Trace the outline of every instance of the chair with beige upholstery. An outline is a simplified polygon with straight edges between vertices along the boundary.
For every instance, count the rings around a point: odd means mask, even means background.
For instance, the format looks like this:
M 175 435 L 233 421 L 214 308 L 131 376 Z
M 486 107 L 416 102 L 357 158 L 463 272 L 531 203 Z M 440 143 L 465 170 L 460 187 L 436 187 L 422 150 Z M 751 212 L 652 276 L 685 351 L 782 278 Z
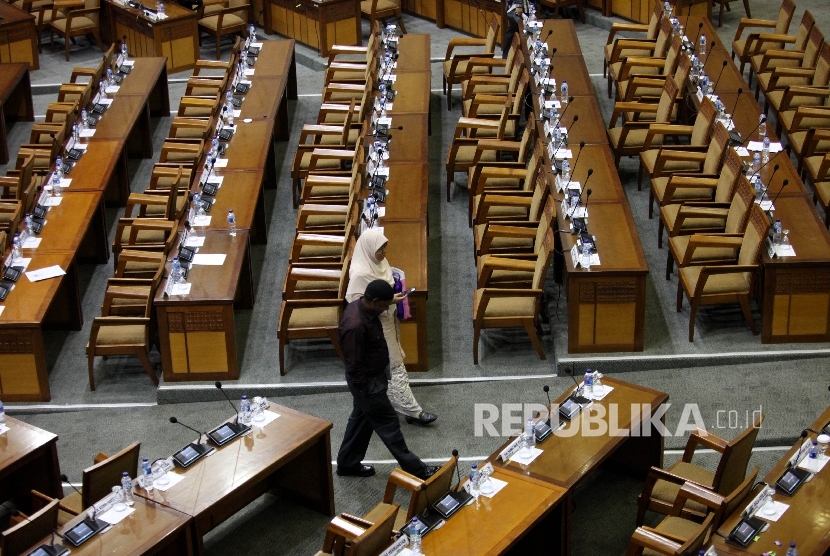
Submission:
M 54 35 L 56 34 L 64 39 L 65 45 L 65 56 L 67 63 L 69 59 L 69 44 L 74 37 L 83 36 L 92 36 L 102 52 L 106 51 L 101 40 L 99 30 L 100 0 L 84 0 L 82 9 L 70 9 L 66 14 L 66 18 L 61 18 L 57 15 L 61 8 L 59 1 L 53 4 L 52 15 L 49 22 L 50 42 L 54 52 Z
M 362 518 L 343 513 L 333 519 L 328 525 L 322 551 L 317 552 L 315 556 L 375 556 L 388 546 L 394 538 L 394 526 L 400 505 L 396 503 L 390 504 L 380 503 Z
M 657 67 L 647 68 L 643 67 L 639 72 L 644 73 L 658 74 L 658 68 L 662 67 L 658 60 L 665 60 L 672 41 L 672 25 L 668 18 L 663 17 L 660 22 L 657 37 L 653 40 L 618 39 L 612 52 L 612 56 L 608 61 L 607 84 L 607 92 L 608 98 L 612 98 L 613 86 L 620 81 L 624 66 L 628 57 L 643 58 L 650 58 Z M 631 53 L 624 56 L 623 54 L 634 50 L 641 51 L 638 56 Z
M 102 316 L 132 316 L 143 317 L 148 298 L 152 299 L 163 277 L 165 270 L 165 260 L 158 260 L 156 271 L 152 278 L 135 278 L 113 277 L 108 279 L 101 311 Z
M 830 43 L 824 43 L 821 48 L 814 69 L 786 67 L 777 68 L 771 73 L 767 87 L 764 91 L 767 109 L 771 108 L 775 114 L 779 115 L 776 132 L 780 135 L 782 129 L 781 114 L 786 118 L 791 117 L 792 112 L 800 106 L 814 106 L 823 104 L 827 97 L 828 86 L 830 86 Z
M 18 513 L 19 523 L 2 531 L 0 542 L 0 554 L 13 555 L 28 554 L 27 550 L 35 546 L 43 539 L 49 536 L 58 526 L 59 500 L 53 500 L 28 517 Z
M 684 532 L 685 541 L 676 540 L 658 532 L 651 528 L 639 527 L 633 533 L 624 556 L 691 556 L 699 553 L 700 549 L 709 541 L 713 526 L 714 514 L 710 514 L 701 524 L 689 523 Z
M 546 356 L 539 339 L 541 328 L 538 321 L 542 290 L 554 246 L 553 232 L 549 229 L 539 248 L 536 261 L 524 261 L 492 257 L 488 258 L 488 270 L 533 272 L 530 288 L 478 288 L 474 294 L 473 321 L 473 354 L 474 364 L 478 365 L 478 353 L 480 333 L 483 328 L 525 328 L 540 359 L 545 360 Z
M 617 100 L 635 100 L 644 96 L 655 97 L 660 95 L 664 77 L 676 74 L 681 59 L 682 37 L 675 35 L 665 56 L 656 58 L 632 56 L 623 60 L 616 83 L 616 92 Z M 678 95 L 678 101 L 682 101 L 685 94 L 685 79 L 677 82 L 679 88 Z
M 660 30 L 663 13 L 663 5 L 659 2 L 655 2 L 648 24 L 644 24 L 624 22 L 612 22 L 604 49 L 603 70 L 603 77 L 607 78 L 607 69 L 610 61 L 623 59 L 632 56 L 648 56 L 651 51 L 650 48 L 636 48 L 627 41 L 643 41 L 647 43 L 652 42 L 656 39 Z M 636 37 L 616 38 L 618 33 L 644 33 L 643 37 Z
M 810 176 L 814 191 L 813 198 L 813 202 L 821 206 L 825 216 L 824 220 L 825 226 L 830 227 L 830 152 L 809 157 L 805 159 L 805 166 Z M 830 140 L 830 130 L 825 130 L 827 139 Z
M 205 5 L 200 11 L 198 23 L 199 33 L 204 32 L 215 37 L 215 51 L 217 60 L 221 58 L 221 52 L 220 45 L 222 36 L 235 33 L 246 33 L 248 24 L 252 20 L 252 6 L 245 0 L 228 0 L 228 7 L 223 7 L 213 14 L 205 15 Z
M 112 248 L 114 267 L 117 267 L 119 254 L 124 248 L 130 248 L 157 251 L 168 251 L 176 235 L 177 221 L 160 218 L 122 218 L 118 221 L 115 237 L 113 241 Z
M 372 24 L 377 21 L 381 21 L 385 23 L 387 19 L 392 18 L 396 19 L 403 33 L 407 32 L 402 17 L 401 0 L 361 0 L 360 4 L 361 16 L 364 19 L 369 20 Z
M 812 91 L 816 97 L 822 96 L 822 105 L 800 106 L 794 110 L 779 113 L 779 122 L 784 128 L 787 140 L 786 150 L 797 158 L 797 171 L 802 175 L 804 168 L 804 159 L 820 153 L 830 152 L 830 142 L 826 140 L 826 130 L 830 129 L 830 89 Z
M 776 20 L 766 20 L 743 18 L 739 22 L 732 45 L 732 59 L 740 62 L 740 72 L 743 73 L 746 64 L 755 56 L 762 52 L 761 46 L 757 44 L 760 40 L 776 36 L 785 36 L 788 31 L 796 6 L 794 0 L 783 0 L 778 16 Z M 773 34 L 755 32 L 749 33 L 745 39 L 741 38 L 744 30 L 758 28 L 774 29 Z M 782 42 L 778 41 L 773 43 L 767 42 L 765 48 L 781 48 Z M 805 38 L 810 33 L 808 29 Z
M 399 468 L 395 468 L 388 478 L 383 500 L 383 504 L 392 505 L 398 489 L 409 491 L 409 501 L 406 512 L 400 512 L 395 522 L 395 529 L 399 530 L 410 520 L 417 515 L 421 515 L 430 503 L 434 504 L 452 489 L 452 485 L 456 472 L 458 461 L 458 456 L 453 456 L 431 476 L 426 481 L 406 472 Z
M 740 487 L 745 480 L 748 463 L 754 443 L 764 417 L 762 414 L 746 429 L 729 442 L 709 431 L 697 430 L 691 434 L 681 459 L 667 470 L 652 467 L 648 474 L 642 491 L 638 499 L 637 524 L 643 524 L 647 509 L 667 516 L 671 513 L 683 484 L 687 481 L 703 487 L 722 496 L 741 491 Z M 692 462 L 695 451 L 699 445 L 721 454 L 715 473 Z M 706 514 L 706 510 L 700 505 L 689 504 L 682 506 L 680 516 L 701 520 Z
M 467 76 L 467 63 L 472 58 L 492 58 L 494 54 L 500 26 L 499 22 L 496 17 L 491 17 L 485 38 L 452 37 L 449 41 L 443 64 L 443 79 L 442 86 L 443 92 L 447 97 L 447 104 L 448 110 L 452 109 L 452 89 L 454 84 L 460 84 Z M 474 52 L 456 53 L 455 49 L 463 47 L 483 47 L 483 51 Z M 475 73 L 489 73 L 489 68 L 479 67 Z
M 776 69 L 782 70 L 787 69 L 814 70 L 818 61 L 821 48 L 824 43 L 824 35 L 818 26 L 814 25 L 809 35 L 807 43 L 803 50 L 791 49 L 785 50 L 771 49 L 750 59 L 751 70 L 756 76 L 755 99 L 759 99 L 759 93 L 763 92 L 765 96 L 770 89 L 770 81 Z M 784 72 L 778 74 L 776 81 L 776 87 L 782 88 L 790 84 L 806 84 L 803 74 L 791 77 Z

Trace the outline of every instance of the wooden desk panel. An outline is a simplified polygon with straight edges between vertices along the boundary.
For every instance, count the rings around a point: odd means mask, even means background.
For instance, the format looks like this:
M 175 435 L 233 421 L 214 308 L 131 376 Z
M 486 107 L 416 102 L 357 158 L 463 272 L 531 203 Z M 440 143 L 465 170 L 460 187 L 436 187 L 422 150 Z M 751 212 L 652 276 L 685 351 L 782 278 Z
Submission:
M 200 380 L 234 380 L 238 378 L 234 308 L 234 299 L 246 297 L 250 306 L 252 291 L 247 230 L 239 230 L 234 238 L 225 231 L 209 231 L 202 233 L 206 238 L 205 245 L 199 249 L 200 253 L 223 253 L 228 254 L 222 266 L 193 265 L 186 279 L 191 285 L 190 295 L 164 297 L 164 282 L 156 293 L 154 301 L 157 316 L 165 381 Z
M 34 121 L 34 116 L 28 63 L 18 62 L 19 63 L 0 64 L 0 164 L 8 163 L 9 159 L 7 140 L 7 131 L 6 120 L 15 121 Z
M 552 52 L 553 48 L 557 48 L 557 53 L 555 57 L 572 55 L 581 57 L 582 53 L 580 45 L 573 25 L 567 25 L 570 20 L 562 19 L 546 19 L 541 34 L 542 38 L 548 36 L 549 30 L 554 32 L 547 38 L 548 52 Z M 522 49 L 526 52 L 528 36 L 522 34 Z M 552 65 L 556 66 L 556 62 L 552 61 Z
M 0 436 L 0 493 L 4 500 L 13 499 L 20 509 L 28 513 L 32 511 L 32 501 L 31 490 L 35 489 L 49 496 L 60 498 L 63 494 L 56 445 L 59 436 L 6 415 L 6 424 L 10 430 Z
M 409 113 L 428 114 L 430 106 L 430 95 L 431 73 L 427 71 L 396 71 L 397 78 L 394 87 L 398 94 L 394 101 L 392 109 L 388 110 L 389 115 L 393 117 L 398 113 Z
M 330 48 L 332 44 L 348 45 L 362 45 L 360 4 L 352 0 L 302 0 L 298 1 L 278 0 L 264 0 L 265 20 L 265 29 L 268 34 L 275 33 L 292 38 L 319 50 L 322 57 L 328 57 Z
M 237 130 L 229 144 L 226 155 L 220 158 L 227 158 L 228 162 L 226 167 L 216 169 L 226 172 L 245 170 L 259 173 L 264 170 L 264 163 L 268 156 L 268 151 L 273 147 L 270 139 L 273 128 L 273 121 L 265 119 L 260 119 L 247 123 L 237 120 Z M 207 152 L 211 149 L 209 143 L 206 147 Z
M 194 68 L 199 55 L 198 30 L 198 13 L 171 2 L 165 5 L 166 19 L 155 21 L 145 16 L 143 12 L 112 0 L 106 0 L 102 3 L 101 18 L 102 40 L 106 43 L 117 42 L 126 35 L 130 57 L 167 57 L 166 68 L 169 72 L 174 73 Z
M 586 145 L 583 150 L 576 144 L 570 147 L 576 164 L 572 169 L 571 180 L 579 184 L 583 191 L 583 203 L 587 198 L 587 188 L 592 190 L 589 203 L 589 209 L 596 203 L 621 203 L 626 200 L 620 180 L 613 163 L 613 156 L 608 146 L 594 145 Z M 556 191 L 555 176 L 549 175 L 548 185 L 550 193 L 561 203 L 565 195 Z M 545 148 L 544 158 L 546 170 L 552 166 Z M 589 170 L 594 170 L 589 180 L 587 176 Z
M 80 250 L 85 241 L 91 242 L 92 259 L 99 264 L 107 263 L 109 250 L 108 239 L 102 192 L 89 191 L 67 191 L 58 206 L 50 207 L 46 219 L 46 224 L 38 236 L 42 241 L 37 249 L 24 249 L 24 257 L 31 257 L 34 253 L 59 252 L 71 251 L 77 254 Z
M 264 243 L 267 236 L 263 191 L 263 172 L 224 172 L 220 170 L 216 171 L 216 175 L 224 176 L 223 185 L 218 191 L 210 215 L 212 216 L 211 223 L 206 229 L 227 232 L 227 211 L 232 209 L 236 217 L 237 227 L 243 229 L 249 229 L 252 243 Z M 194 181 L 195 185 L 201 177 L 201 172 Z M 195 193 L 197 185 L 192 189 Z
M 391 117 L 393 127 L 391 134 L 393 139 L 391 144 L 388 163 L 403 162 L 419 163 L 424 164 L 428 156 L 428 121 L 424 114 L 396 114 L 392 112 L 387 113 Z M 367 145 L 371 144 L 372 136 L 367 141 Z M 403 126 L 402 130 L 395 129 L 399 126 Z
M 561 55 L 558 51 L 551 58 L 551 63 L 553 67 L 550 74 L 551 77 L 556 79 L 557 87 L 557 95 L 560 96 L 562 80 L 566 80 L 569 87 L 569 96 L 577 97 L 582 96 L 595 97 L 595 91 L 583 59 L 582 55 Z
M 430 65 L 430 35 L 426 34 L 406 34 L 400 38 L 398 49 L 399 57 L 397 61 L 398 64 L 395 73 L 414 71 L 429 71 Z
M 291 409 L 271 403 L 269 410 L 281 416 L 263 428 L 255 427 L 250 434 L 223 447 L 186 470 L 174 470 L 186 478 L 165 492 L 155 489 L 151 494 L 139 488 L 135 488 L 135 494 L 193 517 L 194 552 L 202 553 L 202 536 L 264 493 L 270 491 L 329 516 L 334 515 L 334 505 L 330 441 L 332 423 Z
M 8 2 L 0 2 L 0 63 L 24 62 L 29 64 L 32 70 L 39 70 L 39 60 L 37 44 L 37 33 L 35 25 L 35 16 L 17 8 Z
M 389 192 L 384 205 L 386 211 L 384 218 L 390 220 L 421 220 L 427 212 L 427 186 L 429 175 L 429 168 L 422 163 L 390 163 L 390 180 L 386 182 L 386 188 Z M 361 189 L 362 198 L 367 198 L 370 193 L 370 189 Z

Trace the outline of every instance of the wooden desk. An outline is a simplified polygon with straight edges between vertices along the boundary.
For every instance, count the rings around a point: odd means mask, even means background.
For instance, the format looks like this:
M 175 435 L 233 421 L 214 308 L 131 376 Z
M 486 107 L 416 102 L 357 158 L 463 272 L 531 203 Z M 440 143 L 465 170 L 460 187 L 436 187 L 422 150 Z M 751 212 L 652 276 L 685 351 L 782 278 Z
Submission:
M 0 436 L 0 495 L 4 500 L 13 499 L 20 509 L 28 513 L 31 513 L 31 490 L 35 489 L 51 497 L 63 497 L 56 445 L 59 436 L 6 415 L 6 424 L 10 430 Z M 9 369 L 3 364 L 3 369 Z M 0 370 L 0 375 L 6 374 Z
M 331 460 L 330 433 L 333 423 L 272 403 L 269 410 L 280 415 L 276 420 L 223 447 L 186 470 L 175 470 L 185 476 L 184 480 L 164 492 L 156 489 L 150 494 L 139 488 L 135 488 L 136 495 L 156 502 L 193 517 L 192 526 L 195 554 L 203 553 L 203 536 L 264 493 L 269 492 L 301 504 L 328 516 L 334 515 L 334 503 Z M 183 444 L 188 437 L 182 434 Z
M 402 0 L 402 6 L 403 10 L 436 22 L 436 26 L 441 29 L 448 26 L 478 37 L 485 37 L 489 29 L 489 22 L 494 17 L 499 21 L 500 27 L 496 37 L 498 45 L 502 42 L 506 25 L 506 21 L 503 4 L 497 0 Z
M 126 36 L 130 57 L 167 57 L 166 67 L 168 72 L 175 73 L 194 68 L 199 55 L 198 28 L 198 13 L 171 2 L 165 3 L 165 11 L 166 19 L 153 20 L 145 16 L 141 10 L 132 8 L 115 0 L 103 0 L 101 12 L 101 35 L 105 44 L 116 43 Z
M 228 183 L 227 187 L 222 187 L 217 194 L 210 213 L 213 217 L 210 224 L 206 229 L 227 232 L 227 211 L 232 209 L 236 217 L 238 228 L 249 229 L 251 243 L 258 244 L 265 244 L 267 239 L 267 231 L 263 187 L 263 171 L 256 172 L 250 171 L 224 172 L 220 169 L 216 171 L 216 175 L 225 176 L 223 183 Z M 202 171 L 196 178 L 201 179 Z
M 649 0 L 586 0 L 587 4 L 592 7 L 599 9 L 605 17 L 615 15 L 644 24 L 648 23 L 654 6 L 653 2 Z M 682 2 L 672 3 L 675 8 L 675 14 L 679 10 L 684 14 L 688 14 L 689 6 L 690 2 L 692 5 L 691 13 L 694 15 L 709 18 L 710 4 L 709 0 L 682 0 Z
M 759 555 L 772 551 L 783 554 L 791 541 L 796 541 L 799 554 L 825 555 L 830 553 L 830 529 L 827 525 L 830 514 L 830 468 L 826 467 L 814 476 L 812 480 L 801 485 L 792 498 L 778 493 L 773 496 L 774 500 L 791 506 L 776 522 L 770 522 L 769 529 L 759 534 L 759 538 L 744 549 L 726 543 L 723 538 L 717 535 L 711 536 L 718 555 Z M 786 469 L 786 463 L 801 444 L 800 440 L 787 453 L 763 480 L 768 484 L 774 484 Z M 728 535 L 741 519 L 742 505 L 735 513 L 725 521 L 719 532 L 724 535 Z M 819 431 L 830 422 L 830 407 L 812 424 L 811 429 Z M 784 545 L 775 546 L 775 540 L 780 540 Z M 810 433 L 810 439 L 815 439 L 816 433 Z M 764 519 L 761 514 L 755 516 Z M 794 430 L 793 437 L 798 433 Z
M 27 270 L 34 270 L 58 264 L 67 272 L 64 276 L 32 283 L 22 275 L 3 303 L 5 309 L 0 316 L 0 391 L 4 401 L 49 401 L 51 397 L 49 386 L 43 335 L 43 327 L 54 327 L 72 330 L 80 330 L 83 322 L 73 252 L 69 251 L 47 253 L 35 250 Z
M 109 259 L 108 231 L 106 224 L 106 216 L 102 193 L 91 191 L 66 191 L 61 199 L 60 205 L 50 207 L 47 216 L 47 223 L 38 236 L 42 241 L 37 249 L 24 249 L 24 256 L 28 257 L 35 253 L 70 251 L 76 253 L 76 259 L 104 265 Z
M 0 2 L 0 63 L 27 62 L 33 70 L 39 69 L 39 61 L 37 43 L 37 34 L 34 15 L 30 14 L 19 9 L 7 2 Z
M 302 43 L 319 49 L 321 57 L 328 57 L 331 45 L 362 45 L 361 19 L 360 4 L 353 0 L 263 0 L 265 16 L 265 31 L 269 34 L 275 33 L 295 39 Z
M 589 76 L 583 57 L 580 55 L 564 55 L 557 51 L 551 59 L 553 67 L 549 75 L 556 80 L 557 86 L 557 95 L 560 96 L 561 86 L 563 79 L 568 83 L 570 96 L 579 97 L 583 96 L 595 98 L 595 92 L 593 84 Z M 576 110 L 575 106 L 572 110 Z
M 157 503 L 138 497 L 134 497 L 133 513 L 115 525 L 107 532 L 97 535 L 78 548 L 72 547 L 64 541 L 64 546 L 71 548 L 72 555 L 89 556 L 107 554 L 130 555 L 138 556 L 143 555 L 187 556 L 193 555 L 193 544 L 190 525 L 191 517 Z M 67 531 L 86 518 L 86 513 L 69 520 L 60 530 Z M 49 544 L 53 539 L 50 535 L 31 547 L 30 551 L 45 543 Z M 57 538 L 58 545 L 62 542 Z
M 9 160 L 6 120 L 15 121 L 34 121 L 31 88 L 29 74 L 29 64 L 22 62 L 17 63 L 0 64 L 0 164 L 6 164 Z
M 570 499 L 565 488 L 556 486 L 512 470 L 499 468 L 492 477 L 509 483 L 492 498 L 481 496 L 472 504 L 465 507 L 449 519 L 442 527 L 427 534 L 422 541 L 423 552 L 432 556 L 461 556 L 555 554 L 567 553 L 565 531 L 570 511 Z
M 164 280 L 156 294 L 154 300 L 158 324 L 164 381 L 203 380 L 234 380 L 238 378 L 234 305 L 237 301 L 241 307 L 250 308 L 253 302 L 253 290 L 250 267 L 250 255 L 247 230 L 240 229 L 235 237 L 218 230 L 204 232 L 205 244 L 199 249 L 200 253 L 223 253 L 228 254 L 222 266 L 193 265 L 186 280 L 192 284 L 190 295 L 164 297 Z M 212 218 L 224 220 L 226 215 L 218 214 Z

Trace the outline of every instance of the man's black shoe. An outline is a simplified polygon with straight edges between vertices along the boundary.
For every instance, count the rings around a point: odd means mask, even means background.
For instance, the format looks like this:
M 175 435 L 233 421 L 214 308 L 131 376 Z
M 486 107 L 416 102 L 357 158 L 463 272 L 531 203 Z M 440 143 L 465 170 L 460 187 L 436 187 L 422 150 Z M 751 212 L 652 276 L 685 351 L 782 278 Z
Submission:
M 434 414 L 425 412 L 421 412 L 417 418 L 409 416 L 405 416 L 405 419 L 408 424 L 416 423 L 420 425 L 426 425 L 434 422 L 438 417 Z
M 440 466 L 426 466 L 426 468 L 424 474 L 419 477 L 423 480 L 427 480 L 428 479 L 437 472 L 440 468 Z
M 375 475 L 375 469 L 373 466 L 365 465 L 361 465 L 356 468 L 347 468 L 338 466 L 336 472 L 338 476 L 346 476 L 369 477 Z

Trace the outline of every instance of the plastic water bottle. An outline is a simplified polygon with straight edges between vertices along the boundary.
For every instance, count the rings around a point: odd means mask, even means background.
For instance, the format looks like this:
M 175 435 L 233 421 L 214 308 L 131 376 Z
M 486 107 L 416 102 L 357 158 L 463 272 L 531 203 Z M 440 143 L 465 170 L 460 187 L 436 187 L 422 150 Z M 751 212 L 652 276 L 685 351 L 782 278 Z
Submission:
M 126 42 L 126 37 L 125 35 L 122 39 L 121 46 L 121 53 L 125 59 L 128 57 L 128 50 Z
M 232 101 L 233 97 L 233 93 L 231 88 L 228 88 L 225 95 L 225 107 L 232 113 L 233 113 L 234 107 Z
M 22 240 L 17 232 L 13 237 L 12 258 L 12 262 L 19 261 L 22 257 Z
M 752 168 L 752 172 L 756 174 L 760 171 L 761 165 L 761 154 L 759 151 L 755 151 L 753 157 Z
M 667 17 L 671 17 L 672 13 L 672 8 L 671 3 L 667 0 L 664 3 L 664 16 Z
M 569 162 L 566 158 L 562 163 L 561 181 L 566 184 L 570 181 L 570 167 Z
M 128 506 L 133 506 L 134 504 L 132 492 L 132 482 L 129 475 L 126 471 L 122 472 L 121 485 L 124 495 L 124 503 Z
M 550 125 L 557 126 L 559 126 L 558 125 L 560 121 L 560 117 L 558 111 L 558 109 L 554 106 L 552 106 L 549 113 Z
M 412 524 L 410 528 L 409 545 L 409 549 L 412 554 L 416 556 L 421 555 L 421 535 L 420 530 L 421 522 L 416 516 L 412 521 Z
M 766 164 L 770 159 L 770 141 L 767 135 L 763 135 L 762 156 L 762 163 Z
M 535 430 L 535 422 L 533 418 L 528 418 L 526 423 L 524 432 L 525 438 L 525 443 L 531 454 L 531 456 L 536 443 Z
M 563 79 L 560 87 L 561 95 L 561 101 L 559 101 L 563 104 L 567 104 L 568 102 L 568 98 L 569 88 L 566 80 Z
M 158 15 L 164 15 L 165 13 L 165 7 L 163 2 L 159 1 L 157 4 L 157 9 Z
M 77 123 L 73 124 L 73 130 L 72 134 L 74 143 L 78 143 L 80 138 L 79 136 L 81 124 Z
M 0 401 L 0 424 L 5 425 L 6 421 L 5 413 L 4 408 L 2 401 Z
M 809 454 L 809 458 L 813 459 L 817 459 L 818 457 L 819 450 L 818 449 L 818 441 L 814 440 L 810 449 Z
M 786 556 L 798 556 L 798 553 L 795 542 L 791 542 L 787 551 Z
M 601 373 L 596 369 L 593 374 L 593 391 L 596 397 L 602 397 L 604 394 L 604 387 L 601 381 L 602 377 Z
M 60 181 L 60 176 L 57 171 L 53 173 L 51 182 L 53 195 L 55 197 L 62 197 L 62 189 Z
M 248 399 L 247 395 L 242 395 L 240 403 L 240 411 L 239 422 L 246 425 L 250 424 L 251 420 L 251 405 Z
M 750 180 L 754 188 L 755 194 L 755 202 L 760 203 L 762 199 L 764 192 L 763 184 L 759 176 L 755 175 Z
M 562 134 L 561 129 L 557 123 L 554 127 L 553 134 L 553 143 L 555 148 L 558 148 L 562 140 Z
M 211 147 L 210 156 L 214 158 L 218 156 L 219 144 L 219 140 L 218 135 L 214 135 L 212 140 Z
M 698 53 L 701 57 L 706 55 L 706 47 L 707 45 L 706 38 L 705 34 L 701 34 L 699 41 L 699 46 Z
M 150 463 L 147 457 L 143 457 L 141 467 L 142 471 L 143 485 L 144 489 L 149 493 L 153 492 L 154 487 L 152 471 Z
M 780 219 L 776 219 L 773 228 L 773 245 L 780 245 L 782 236 L 782 224 Z
M 759 117 L 759 122 L 758 131 L 760 136 L 762 137 L 766 136 L 766 119 L 765 117 L 762 113 Z
M 249 27 L 248 34 L 249 37 L 252 42 L 256 40 L 256 29 L 254 24 L 250 23 Z
M 588 244 L 583 242 L 582 247 L 582 255 L 581 266 L 586 270 L 590 270 L 591 262 L 591 250 Z
M 106 90 L 106 86 L 105 82 L 102 78 L 99 83 L 99 101 L 107 99 Z
M 477 467 L 477 464 L 472 464 L 470 471 L 470 480 L 469 478 L 470 486 L 470 494 L 475 497 L 478 493 L 480 488 L 480 473 Z
M 25 229 L 26 236 L 27 238 L 36 236 L 33 228 L 33 224 L 32 217 L 30 213 L 26 213 L 24 217 Z
M 232 105 L 230 109 L 229 110 L 227 106 L 223 109 L 225 113 L 225 120 L 227 125 L 231 127 L 235 126 L 234 125 L 234 116 L 233 109 Z
M 583 395 L 585 398 L 592 399 L 593 395 L 593 382 L 594 374 L 592 370 L 588 368 L 585 373 L 584 378 L 584 391 Z
M 172 267 L 170 275 L 170 280 L 171 284 L 180 284 L 183 280 L 183 276 L 180 262 L 177 256 L 173 258 Z
M 85 107 L 81 111 L 81 129 L 83 130 L 88 128 L 88 113 Z
M 106 71 L 106 77 L 108 86 L 109 85 L 113 83 L 113 74 L 112 70 L 109 66 Z
M 228 212 L 227 218 L 229 233 L 232 236 L 236 236 L 237 232 L 236 220 L 234 213 L 231 208 Z
M 201 198 L 201 194 L 197 192 L 194 194 L 194 198 L 195 216 L 198 218 L 206 216 L 206 212 Z

